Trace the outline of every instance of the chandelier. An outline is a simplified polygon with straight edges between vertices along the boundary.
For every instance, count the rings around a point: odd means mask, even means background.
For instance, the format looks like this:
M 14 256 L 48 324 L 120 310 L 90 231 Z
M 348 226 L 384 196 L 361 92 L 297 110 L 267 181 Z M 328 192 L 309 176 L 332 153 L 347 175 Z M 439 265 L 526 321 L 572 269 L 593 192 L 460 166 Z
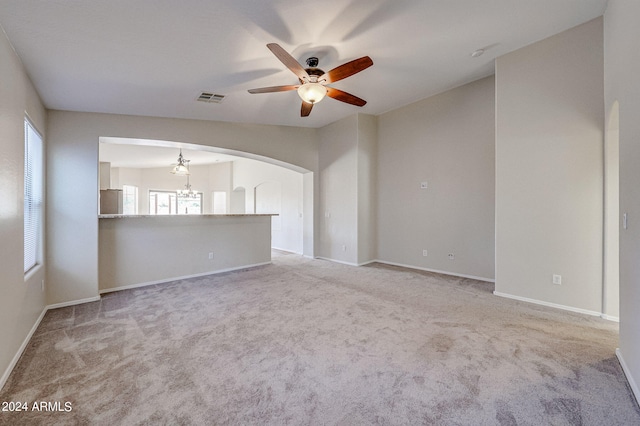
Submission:
M 179 198 L 192 199 L 198 198 L 198 192 L 194 190 L 193 191 L 189 182 L 189 176 L 187 173 L 187 182 L 184 189 L 177 190 L 177 195 Z

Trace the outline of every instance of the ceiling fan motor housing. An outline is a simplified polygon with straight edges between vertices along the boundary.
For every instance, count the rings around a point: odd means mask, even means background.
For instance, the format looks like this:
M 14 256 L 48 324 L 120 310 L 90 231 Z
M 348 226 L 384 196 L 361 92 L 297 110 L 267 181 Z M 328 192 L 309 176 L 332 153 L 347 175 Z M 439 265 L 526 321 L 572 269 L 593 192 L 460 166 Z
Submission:
M 316 82 L 319 77 L 325 74 L 324 70 L 317 68 L 319 61 L 317 57 L 310 57 L 305 61 L 308 66 L 305 70 L 311 78 L 310 82 Z M 300 80 L 301 83 L 306 83 L 302 80 Z

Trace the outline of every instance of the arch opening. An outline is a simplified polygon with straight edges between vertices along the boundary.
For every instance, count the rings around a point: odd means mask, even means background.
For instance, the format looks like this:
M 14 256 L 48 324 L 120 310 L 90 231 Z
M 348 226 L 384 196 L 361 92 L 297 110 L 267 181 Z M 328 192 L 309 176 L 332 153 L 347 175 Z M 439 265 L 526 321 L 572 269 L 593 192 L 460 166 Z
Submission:
M 314 226 L 313 221 L 314 199 L 313 172 L 299 166 L 263 156 L 241 151 L 176 141 L 106 137 L 99 137 L 100 186 L 121 189 L 123 185 L 139 187 L 139 214 L 149 213 L 148 191 L 152 189 L 158 190 L 167 189 L 177 190 L 186 183 L 167 172 L 177 161 L 179 149 L 190 163 L 190 183 L 194 189 L 202 192 L 202 213 L 212 213 L 215 203 L 212 197 L 222 191 L 226 192 L 227 214 L 277 213 L 272 222 L 272 247 L 312 257 L 313 253 Z M 268 191 L 267 181 L 280 187 L 277 203 L 272 202 L 274 191 Z M 279 211 L 267 212 L 263 210 L 277 204 Z M 151 183 L 155 175 L 157 183 Z M 111 170 L 110 176 L 104 169 Z M 162 188 L 168 185 L 175 186 L 170 188 Z

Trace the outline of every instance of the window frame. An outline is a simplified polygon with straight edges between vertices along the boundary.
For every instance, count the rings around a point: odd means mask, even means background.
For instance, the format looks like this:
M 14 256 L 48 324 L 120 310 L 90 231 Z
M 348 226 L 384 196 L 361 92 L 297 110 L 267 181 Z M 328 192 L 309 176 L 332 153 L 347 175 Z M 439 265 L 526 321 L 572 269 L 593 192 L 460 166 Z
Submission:
M 30 119 L 25 115 L 24 120 L 24 146 L 23 207 L 23 258 L 25 281 L 43 265 L 44 231 L 45 186 L 44 175 L 44 138 Z M 36 138 L 30 137 L 32 133 Z
M 149 204 L 148 210 L 150 215 L 202 215 L 204 207 L 203 204 L 204 197 L 202 192 L 195 192 L 198 196 L 197 198 L 200 202 L 200 209 L 199 213 L 192 213 L 188 214 L 179 212 L 179 200 L 180 198 L 177 191 L 169 190 L 149 190 L 148 197 Z M 169 213 L 157 214 L 157 197 L 155 198 L 156 200 L 155 204 L 152 203 L 152 195 L 155 193 L 166 194 L 170 195 L 169 209 Z M 175 206 L 172 207 L 172 200 L 175 200 Z

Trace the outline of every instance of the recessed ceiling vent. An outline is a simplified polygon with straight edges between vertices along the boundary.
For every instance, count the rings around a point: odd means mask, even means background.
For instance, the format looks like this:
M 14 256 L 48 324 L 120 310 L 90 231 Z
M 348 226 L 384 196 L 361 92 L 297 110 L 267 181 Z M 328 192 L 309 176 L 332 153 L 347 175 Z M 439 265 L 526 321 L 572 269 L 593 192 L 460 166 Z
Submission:
M 205 102 L 210 103 L 221 103 L 223 100 L 225 96 L 224 95 L 216 94 L 209 92 L 202 92 L 197 99 L 197 101 Z

